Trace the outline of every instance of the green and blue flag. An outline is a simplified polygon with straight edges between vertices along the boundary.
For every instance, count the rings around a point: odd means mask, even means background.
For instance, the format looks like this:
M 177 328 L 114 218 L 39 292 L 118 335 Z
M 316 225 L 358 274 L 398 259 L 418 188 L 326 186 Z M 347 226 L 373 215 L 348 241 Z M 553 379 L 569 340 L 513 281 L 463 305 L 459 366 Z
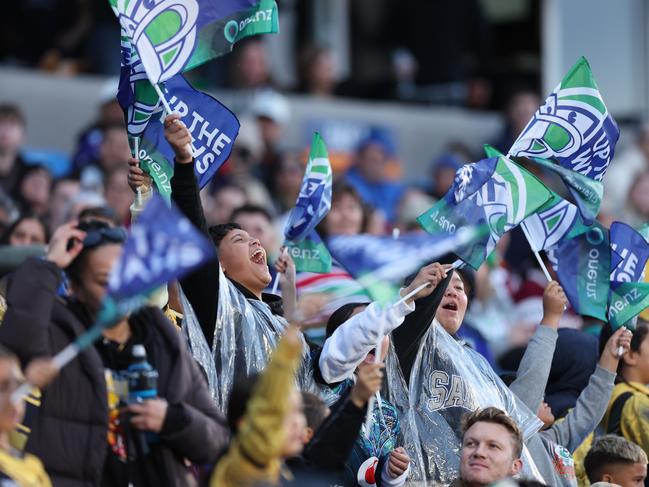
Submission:
M 546 98 L 545 102 L 537 111 L 512 146 L 508 155 L 515 157 L 527 157 L 547 169 L 554 171 L 561 177 L 575 199 L 585 221 L 589 224 L 596 218 L 600 208 L 603 191 L 601 182 L 614 154 L 614 150 L 619 137 L 619 128 L 604 103 L 587 60 L 582 56 L 569 71 L 554 91 Z
M 155 84 L 168 80 L 177 74 L 194 68 L 214 58 L 230 52 L 234 44 L 241 39 L 253 35 L 279 32 L 279 27 L 277 6 L 275 0 L 109 0 L 109 3 L 138 54 L 148 79 Z
M 619 137 L 619 130 L 615 121 L 610 114 L 602 98 L 587 60 L 582 56 L 569 71 L 557 87 L 548 97 L 513 144 L 508 154 L 517 157 L 539 158 L 556 160 L 564 168 L 574 171 L 597 181 L 601 181 L 614 154 L 615 146 Z
M 373 300 L 386 305 L 396 298 L 403 279 L 417 271 L 420 267 L 451 252 L 455 252 L 457 247 L 466 245 L 484 236 L 489 231 L 484 227 L 464 227 L 453 234 L 441 232 L 434 235 L 424 233 L 403 234 L 397 239 L 387 237 L 364 234 L 351 236 L 332 236 L 327 241 L 327 246 L 335 260 L 366 290 Z
M 454 251 L 463 261 L 476 270 L 493 250 L 499 239 L 508 231 L 515 227 L 550 200 L 551 192 L 537 179 L 530 173 L 507 158 L 500 156 L 465 165 L 458 170 L 453 184 L 445 196 L 425 213 L 419 216 L 417 220 L 424 230 L 433 235 L 438 233 L 453 234 L 459 229 L 466 226 L 473 227 L 485 225 L 490 229 L 488 234 L 467 246 L 460 247 Z
M 643 235 L 625 223 L 615 221 L 610 227 L 611 250 L 610 294 L 609 311 L 609 320 L 614 329 L 623 325 L 633 328 L 633 318 L 645 310 L 649 305 L 649 283 L 644 282 L 645 267 L 649 258 L 649 244 Z
M 563 288 L 570 303 L 577 313 L 607 321 L 607 307 L 610 284 L 609 279 L 611 265 L 610 232 L 596 221 L 588 230 L 571 239 L 560 240 L 556 245 L 546 249 L 546 254 Z
M 313 135 L 309 158 L 299 194 L 295 205 L 290 212 L 284 229 L 285 245 L 289 254 L 295 262 L 297 271 L 323 273 L 329 272 L 332 264 L 331 256 L 315 229 L 330 210 L 332 198 L 332 182 L 333 174 L 329 159 L 326 144 L 318 132 Z

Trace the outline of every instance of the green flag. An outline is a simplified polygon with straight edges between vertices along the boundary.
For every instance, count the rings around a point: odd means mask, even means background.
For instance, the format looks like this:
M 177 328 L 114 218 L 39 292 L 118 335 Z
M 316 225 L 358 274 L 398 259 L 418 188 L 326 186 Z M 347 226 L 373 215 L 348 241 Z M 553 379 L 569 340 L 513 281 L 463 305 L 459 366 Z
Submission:
M 294 242 L 289 240 L 285 241 L 287 252 L 294 260 L 297 272 L 327 273 L 331 271 L 332 263 L 332 259 L 328 250 L 316 232 L 314 230 L 299 242 Z
M 609 305 L 609 321 L 614 330 L 623 325 L 628 326 L 633 324 L 633 318 L 644 311 L 649 305 L 649 283 L 641 282 L 628 282 L 619 284 L 615 290 L 611 290 Z
M 505 157 L 493 157 L 472 164 L 468 164 L 459 169 L 452 187 L 442 199 L 417 219 L 420 225 L 429 233 L 454 233 L 460 228 L 468 226 L 477 227 L 486 224 L 490 230 L 489 234 L 467 246 L 460 247 L 454 252 L 465 262 L 476 270 L 492 251 L 502 235 L 519 224 L 527 217 L 536 211 L 551 198 L 551 192 L 537 179 L 527 171 Z
M 277 33 L 279 29 L 277 6 L 275 0 L 171 0 L 159 1 L 107 0 L 138 53 L 150 82 L 156 84 L 171 78 L 177 74 L 194 68 L 216 57 L 229 53 L 236 42 L 245 37 L 267 33 Z

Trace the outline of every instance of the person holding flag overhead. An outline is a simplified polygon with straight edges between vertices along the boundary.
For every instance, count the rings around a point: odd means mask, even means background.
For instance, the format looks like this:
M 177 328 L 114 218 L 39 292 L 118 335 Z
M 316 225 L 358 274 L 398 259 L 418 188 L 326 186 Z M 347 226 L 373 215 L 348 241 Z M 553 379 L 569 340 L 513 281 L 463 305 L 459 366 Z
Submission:
M 56 486 L 147 485 L 173 486 L 186 484 L 191 475 L 185 460 L 199 464 L 214 462 L 229 439 L 226 422 L 213 403 L 202 375 L 174 327 L 158 308 L 145 307 L 129 316 L 117 318 L 114 327 L 103 329 L 103 339 L 81 351 L 42 392 L 41 404 L 28 425 L 32 430 L 25 449 L 39 456 Z M 0 343 L 15 351 L 23 365 L 35 357 L 53 355 L 68 345 L 71 340 L 83 336 L 98 316 L 108 287 L 116 294 L 121 289 L 128 299 L 134 296 L 133 287 L 139 288 L 156 272 L 148 259 L 173 264 L 164 257 L 170 248 L 157 239 L 158 245 L 141 257 L 132 246 L 123 251 L 126 233 L 122 227 L 110 227 L 102 222 L 90 221 L 77 225 L 70 223 L 60 227 L 54 235 L 45 260 L 28 260 L 16 272 L 11 283 L 8 298 L 9 305 L 0 332 Z M 125 406 L 129 396 L 123 374 L 133 361 L 137 349 L 145 351 L 148 361 L 157 373 L 157 381 L 150 399 Z M 132 230 L 138 232 L 140 248 L 147 228 L 151 228 L 155 218 L 181 235 L 185 244 L 195 237 L 181 230 L 190 223 L 173 216 L 171 221 L 158 206 L 154 216 L 145 212 Z M 72 289 L 70 298 L 63 301 L 57 295 L 62 269 L 66 271 Z M 185 247 L 190 260 L 197 258 L 196 247 Z M 165 266 L 160 275 L 171 280 L 176 276 Z M 146 271 L 133 273 L 138 268 Z
M 175 172 L 172 181 L 172 199 L 193 224 L 212 240 L 219 258 L 203 266 L 179 281 L 187 301 L 182 304 L 186 314 L 184 326 L 190 338 L 195 355 L 207 373 L 217 406 L 224 412 L 234 381 L 241 376 L 247 376 L 263 370 L 273 349 L 286 326 L 281 297 L 263 292 L 270 282 L 266 253 L 258 240 L 253 238 L 238 225 L 230 223 L 207 227 L 193 166 L 193 158 L 187 147 L 191 137 L 186 127 L 178 122 L 180 116 L 173 114 L 165 119 L 165 137 L 175 153 Z M 305 349 L 301 368 L 298 373 L 298 380 L 302 390 L 315 390 L 307 349 Z M 280 272 L 285 288 L 291 284 L 291 272 Z M 284 263 L 283 270 L 292 268 Z

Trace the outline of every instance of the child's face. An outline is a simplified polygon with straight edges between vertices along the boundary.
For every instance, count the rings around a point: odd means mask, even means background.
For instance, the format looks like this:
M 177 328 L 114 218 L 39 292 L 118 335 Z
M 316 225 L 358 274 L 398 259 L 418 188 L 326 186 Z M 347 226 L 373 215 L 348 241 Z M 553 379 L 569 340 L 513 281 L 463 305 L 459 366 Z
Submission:
M 649 383 L 649 332 L 644 338 L 640 345 L 639 349 L 636 351 L 631 351 L 627 354 L 626 354 L 624 359 L 626 364 L 632 366 L 636 372 L 642 383 Z
M 304 446 L 303 441 L 304 433 L 306 426 L 306 420 L 303 411 L 302 395 L 295 389 L 292 390 L 289 402 L 289 410 L 285 418 L 283 428 L 285 436 L 281 454 L 285 459 L 297 456 L 302 452 Z
M 24 414 L 24 404 L 22 401 L 17 405 L 13 404 L 11 400 L 11 395 L 19 386 L 23 381 L 23 377 L 16 361 L 8 359 L 0 359 L 0 432 L 8 432 L 13 430 L 17 424 L 21 421 Z
M 612 465 L 606 474 L 604 474 L 604 480 L 610 483 L 619 485 L 622 487 L 644 487 L 644 481 L 647 475 L 647 465 L 640 463 L 633 463 L 631 464 L 620 464 Z

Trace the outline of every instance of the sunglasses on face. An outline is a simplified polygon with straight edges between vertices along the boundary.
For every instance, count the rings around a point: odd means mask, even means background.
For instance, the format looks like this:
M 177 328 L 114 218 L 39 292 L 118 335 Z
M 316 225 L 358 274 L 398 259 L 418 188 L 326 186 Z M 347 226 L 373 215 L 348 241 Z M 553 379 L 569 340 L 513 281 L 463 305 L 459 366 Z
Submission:
M 84 248 L 93 248 L 104 242 L 122 243 L 126 240 L 127 234 L 126 230 L 122 227 L 107 227 L 102 229 L 88 231 L 83 241 Z

